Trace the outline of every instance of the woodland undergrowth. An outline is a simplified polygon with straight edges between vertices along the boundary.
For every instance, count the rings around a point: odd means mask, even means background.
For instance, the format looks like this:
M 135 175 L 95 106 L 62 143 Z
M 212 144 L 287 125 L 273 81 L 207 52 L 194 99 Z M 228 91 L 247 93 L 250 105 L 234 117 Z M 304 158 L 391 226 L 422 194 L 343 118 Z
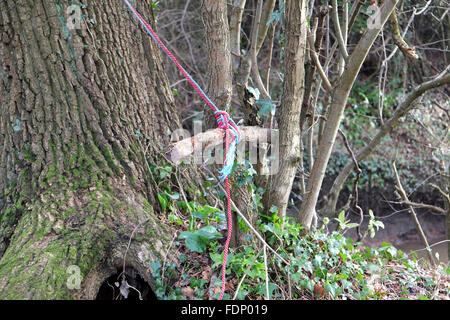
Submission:
M 348 221 L 343 212 L 336 217 L 337 230 L 331 231 L 332 222 L 325 218 L 322 226 L 302 236 L 302 226 L 290 219 L 283 221 L 277 216 L 277 207 L 271 207 L 271 216 L 259 215 L 255 228 L 264 238 L 267 245 L 277 252 L 277 256 L 265 246 L 243 220 L 239 217 L 239 228 L 245 235 L 244 244 L 230 250 L 227 263 L 225 299 L 335 299 L 339 300 L 396 299 L 415 300 L 448 299 L 450 292 L 450 266 L 442 263 L 433 265 L 427 260 L 419 259 L 416 253 L 412 252 L 408 254 L 387 243 L 377 247 L 368 247 L 344 235 L 345 231 L 357 225 Z M 222 205 L 225 198 L 214 177 L 206 178 L 204 185 L 205 194 L 192 196 L 176 182 L 178 174 L 183 170 L 183 165 L 177 168 L 167 165 L 150 168 L 162 191 L 158 195 L 161 208 L 160 218 L 165 220 L 172 226 L 175 235 L 171 245 L 173 250 L 177 250 L 180 258 L 176 263 L 163 260 L 148 262 L 156 282 L 155 293 L 159 299 L 217 299 L 220 293 L 223 250 L 226 237 L 226 221 Z M 261 196 L 264 190 L 255 188 L 253 181 L 254 169 L 249 164 L 235 168 L 236 183 L 246 184 L 253 194 L 253 205 L 262 212 Z M 384 225 L 371 214 L 369 226 L 363 236 L 372 237 Z M 207 199 L 217 199 L 212 203 L 208 203 Z

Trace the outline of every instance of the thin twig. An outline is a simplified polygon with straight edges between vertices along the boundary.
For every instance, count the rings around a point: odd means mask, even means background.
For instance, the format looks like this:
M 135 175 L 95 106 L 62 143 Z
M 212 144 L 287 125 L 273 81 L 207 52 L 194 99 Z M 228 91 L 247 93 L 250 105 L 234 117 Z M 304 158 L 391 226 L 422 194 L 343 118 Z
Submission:
M 127 281 L 126 283 L 128 287 L 133 289 L 138 292 L 139 296 L 139 300 L 143 300 L 141 293 L 138 289 L 133 286 L 131 286 Z
M 440 241 L 421 249 L 413 250 L 417 252 L 418 251 L 428 250 L 430 248 L 435 246 L 446 242 L 450 242 L 450 239 L 448 239 Z
M 338 7 L 337 0 L 332 0 L 332 18 L 336 32 L 336 36 L 339 44 L 339 49 L 342 56 L 347 63 L 348 58 L 348 54 L 346 48 L 345 43 L 340 24 L 338 14 Z
M 239 291 L 240 288 L 248 273 L 256 261 L 260 254 L 261 254 L 262 250 L 260 250 L 256 256 L 254 258 L 244 273 L 244 274 L 239 283 L 236 290 L 232 300 L 235 300 Z
M 332 92 L 332 87 L 328 79 L 320 62 L 316 52 L 315 52 L 313 40 L 310 32 L 308 28 L 308 35 L 307 39 L 309 44 L 310 52 L 310 54 L 315 65 L 323 82 L 324 82 L 324 86 L 329 94 L 333 93 Z
M 413 206 L 412 205 L 408 205 L 409 210 L 417 229 L 422 240 L 424 244 L 427 248 L 430 248 L 428 241 L 424 233 Z M 399 191 L 401 199 L 406 202 L 410 202 L 407 196 L 405 191 L 402 186 L 399 175 L 396 168 L 395 163 L 393 160 L 392 165 L 397 184 L 397 188 L 395 188 Z M 435 262 L 431 253 L 431 249 L 427 251 L 431 262 L 435 265 Z
M 264 257 L 265 275 L 266 294 L 266 300 L 268 300 L 270 299 L 269 295 L 268 278 L 267 258 L 266 249 L 266 245 L 264 245 L 263 248 Z
M 266 89 L 262 81 L 259 71 L 257 59 L 257 54 L 258 54 L 257 50 L 258 34 L 261 22 L 262 9 L 263 1 L 258 1 L 257 5 L 256 14 L 254 18 L 252 33 L 251 54 L 251 58 L 252 64 L 251 68 L 253 77 L 253 81 L 254 81 L 262 96 L 266 100 L 271 100 L 269 92 Z
M 439 207 L 433 205 L 422 203 L 413 202 L 409 201 L 388 201 L 391 203 L 399 204 L 410 205 L 419 208 L 429 209 L 436 212 L 445 214 L 446 212 L 445 210 Z
M 180 192 L 188 210 L 190 214 L 191 218 L 193 217 L 192 215 L 192 211 L 185 195 L 184 189 L 183 189 L 178 177 L 178 167 L 176 167 L 175 177 L 177 181 L 179 188 Z M 194 221 L 194 219 L 190 219 L 192 221 Z M 194 226 L 190 226 L 188 227 L 192 227 Z
M 191 43 L 185 31 L 184 26 L 185 17 L 187 12 L 187 10 L 190 4 L 190 0 L 187 0 L 183 11 L 180 24 L 180 28 L 188 46 L 189 52 L 194 66 L 198 76 L 202 84 L 204 84 L 205 83 L 201 73 L 199 70 L 196 60 L 194 56 L 192 48 Z
M 170 243 L 165 255 L 164 258 L 162 266 L 161 280 L 163 284 L 164 280 L 165 266 L 167 259 L 167 257 L 174 242 L 174 241 L 177 237 L 177 233 L 175 233 L 174 237 L 172 239 L 171 243 Z
M 125 273 L 126 259 L 127 253 L 130 247 L 131 243 L 131 241 L 134 235 L 138 228 L 142 226 L 144 224 L 149 221 L 149 218 L 147 218 L 136 226 L 132 232 L 130 236 L 126 251 L 125 252 L 123 259 L 123 267 L 122 276 L 124 280 L 125 278 Z
M 350 148 L 349 143 L 346 136 L 343 131 L 339 128 L 339 132 L 343 138 L 346 147 L 351 156 L 353 162 L 356 169 L 357 176 L 356 177 L 354 183 L 353 192 L 354 190 L 354 206 L 358 211 L 360 216 L 360 220 L 357 228 L 358 238 L 357 242 L 362 240 L 361 227 L 363 220 L 364 217 L 362 208 L 358 205 L 358 182 L 360 178 L 362 171 L 359 166 L 358 162 L 352 149 Z

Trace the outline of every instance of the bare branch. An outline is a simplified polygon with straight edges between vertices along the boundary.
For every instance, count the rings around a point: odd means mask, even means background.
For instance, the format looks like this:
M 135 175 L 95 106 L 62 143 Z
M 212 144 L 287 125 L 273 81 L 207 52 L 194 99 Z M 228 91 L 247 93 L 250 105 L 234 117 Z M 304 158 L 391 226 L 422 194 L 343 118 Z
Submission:
M 260 27 L 261 21 L 262 9 L 263 1 L 258 1 L 256 12 L 256 15 L 254 19 L 252 32 L 251 55 L 252 66 L 251 68 L 254 82 L 262 95 L 263 99 L 267 100 L 271 100 L 270 95 L 267 91 L 262 81 L 259 70 L 258 65 L 257 59 L 258 49 L 257 50 L 258 44 L 258 34 Z
M 430 187 L 431 186 L 437 190 L 438 190 L 447 202 L 448 202 L 448 203 L 450 207 L 450 195 L 446 193 L 438 186 L 432 183 L 430 183 Z
M 356 168 L 357 174 L 354 183 L 353 191 L 354 193 L 354 206 L 357 210 L 360 216 L 360 220 L 357 229 L 358 238 L 357 242 L 362 240 L 361 227 L 363 221 L 363 217 L 364 217 L 362 209 L 358 204 L 358 182 L 360 178 L 362 171 L 359 166 L 358 162 L 353 151 L 350 146 L 347 138 L 344 132 L 340 129 L 339 128 L 339 133 L 340 133 L 344 141 L 344 143 L 347 149 Z
M 260 21 L 260 25 L 258 29 L 257 45 L 256 49 L 258 54 L 263 44 L 267 34 L 270 25 L 267 24 L 270 18 L 270 15 L 273 11 L 275 7 L 276 1 L 277 0 L 268 0 L 264 1 L 261 2 L 264 2 L 264 6 L 262 9 Z
M 402 201 L 398 202 L 394 201 L 389 201 L 392 203 L 408 205 L 409 206 L 413 206 L 417 208 L 429 209 L 438 213 L 445 214 L 446 212 L 445 210 L 439 207 L 433 205 L 422 203 L 413 202 L 409 201 Z
M 332 92 L 332 87 L 325 73 L 317 55 L 317 54 L 314 49 L 314 45 L 313 40 L 311 34 L 308 29 L 308 35 L 307 39 L 309 44 L 310 52 L 310 54 L 315 65 L 324 84 L 324 86 L 328 93 L 331 94 Z
M 408 207 L 414 222 L 421 238 L 424 244 L 427 248 L 430 248 L 428 242 L 428 241 L 424 233 L 413 206 L 409 204 Z M 392 165 L 394 172 L 397 184 L 396 188 L 399 192 L 400 193 L 400 197 L 404 202 L 409 203 L 410 203 L 410 200 L 409 200 L 405 191 L 402 186 L 395 164 L 395 162 L 392 162 Z M 430 250 L 428 250 L 428 254 L 431 262 L 434 263 L 434 260 Z
M 231 6 L 230 23 L 230 43 L 231 53 L 235 56 L 233 64 L 233 70 L 236 71 L 237 66 L 239 62 L 239 58 L 241 54 L 240 46 L 242 18 L 246 1 L 247 0 L 234 0 Z
M 419 97 L 427 91 L 444 85 L 450 83 L 450 64 L 446 69 L 433 79 L 427 82 L 420 84 L 409 93 L 396 109 L 392 117 L 384 122 L 370 142 L 357 153 L 356 157 L 358 161 L 362 161 L 370 155 L 381 142 L 384 137 L 391 132 L 392 128 L 396 126 L 400 118 L 407 114 L 414 106 L 413 102 Z M 323 214 L 333 213 L 336 206 L 337 197 L 344 184 L 354 167 L 353 162 L 349 161 L 341 171 L 334 181 L 331 189 L 328 194 L 328 198 L 331 202 L 324 207 Z
M 414 60 L 418 59 L 418 56 L 415 51 L 415 47 L 410 47 L 403 38 L 400 32 L 397 15 L 395 11 L 395 9 L 390 16 L 389 19 L 389 25 L 393 34 L 393 41 L 402 52 L 404 55 L 410 59 Z
M 312 220 L 315 215 L 315 209 L 324 177 L 326 169 L 337 134 L 340 123 L 342 119 L 345 107 L 351 89 L 370 48 L 378 35 L 381 29 L 394 9 L 399 0 L 385 0 L 378 13 L 378 17 L 379 23 L 366 30 L 348 59 L 346 68 L 333 92 L 333 96 L 327 121 L 321 137 L 316 157 L 307 186 L 305 199 L 302 203 L 298 219 L 308 230 L 311 226 Z M 335 5 L 337 0 L 333 0 Z
M 338 7 L 337 0 L 332 0 L 332 17 L 334 25 L 336 31 L 336 35 L 339 45 L 339 49 L 341 54 L 345 61 L 347 61 L 349 56 L 347 52 L 345 43 L 340 24 L 338 14 Z

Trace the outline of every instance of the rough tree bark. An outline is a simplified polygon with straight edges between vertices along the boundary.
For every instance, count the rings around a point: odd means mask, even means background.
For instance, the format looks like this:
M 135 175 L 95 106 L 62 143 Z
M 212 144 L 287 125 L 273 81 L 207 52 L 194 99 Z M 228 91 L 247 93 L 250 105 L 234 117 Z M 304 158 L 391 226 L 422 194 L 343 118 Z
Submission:
M 230 37 L 227 14 L 227 6 L 226 1 L 203 0 L 202 14 L 205 27 L 206 51 L 208 58 L 208 95 L 214 102 L 219 109 L 223 110 L 230 106 L 232 94 L 232 69 L 231 60 Z M 207 119 L 207 129 L 217 127 L 216 121 L 209 107 L 205 106 L 205 117 Z
M 67 9 L 71 1 L 45 1 L 5 0 L 0 3 L 0 298 L 17 299 L 94 298 L 103 280 L 120 269 L 130 236 L 136 230 L 127 253 L 126 265 L 134 268 L 151 286 L 153 282 L 147 261 L 164 259 L 171 239 L 170 229 L 160 221 L 152 208 L 155 203 L 155 185 L 151 183 L 144 152 L 147 141 L 150 161 L 156 157 L 156 147 L 167 142 L 166 132 L 181 127 L 174 105 L 159 50 L 121 1 L 87 1 L 81 10 L 84 18 L 79 29 L 69 30 L 67 22 Z M 71 291 L 67 286 L 67 268 L 72 265 L 80 267 L 81 289 Z M 153 16 L 150 2 L 139 1 L 137 9 L 151 21 Z
M 284 60 L 285 72 L 281 102 L 277 118 L 278 123 L 280 140 L 279 145 L 279 169 L 277 174 L 270 178 L 270 184 L 263 196 L 263 203 L 266 210 L 269 210 L 272 205 L 278 206 L 278 214 L 281 218 L 285 217 L 289 197 L 297 168 L 300 161 L 300 125 L 299 127 L 301 103 L 303 99 L 304 89 L 304 66 L 307 30 L 307 1 L 303 0 L 299 1 L 293 0 L 286 2 L 286 46 Z
M 230 107 L 232 95 L 232 60 L 230 42 L 230 33 L 227 15 L 227 2 L 224 0 L 204 0 L 202 14 L 205 27 L 205 33 L 208 61 L 208 95 L 215 103 L 218 108 L 230 112 Z M 236 205 L 246 216 L 250 221 L 255 222 L 257 216 L 255 211 L 251 209 L 252 199 L 252 195 L 246 186 L 241 187 L 234 184 L 232 198 Z M 230 244 L 231 247 L 236 247 L 244 242 L 245 235 L 239 231 L 237 215 L 233 212 L 232 215 L 232 234 Z M 211 110 L 205 110 L 208 128 L 217 127 L 216 121 Z M 233 177 L 229 178 L 233 181 Z

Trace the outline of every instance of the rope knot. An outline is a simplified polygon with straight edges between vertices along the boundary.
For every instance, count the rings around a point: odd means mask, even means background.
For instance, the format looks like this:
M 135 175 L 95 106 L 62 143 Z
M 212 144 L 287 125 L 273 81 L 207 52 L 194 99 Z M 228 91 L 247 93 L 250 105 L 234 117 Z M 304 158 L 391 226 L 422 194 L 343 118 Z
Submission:
M 214 115 L 218 125 L 218 128 L 228 131 L 230 129 L 237 143 L 239 142 L 241 138 L 240 136 L 240 132 L 237 125 L 236 124 L 229 115 L 226 111 L 223 111 L 219 110 L 214 112 Z
M 227 112 L 225 111 L 216 111 L 215 113 L 214 111 L 215 118 L 217 122 L 219 128 L 226 130 L 229 129 L 229 120 L 230 118 Z
M 224 166 L 221 171 L 220 181 L 223 181 L 231 172 L 234 163 L 236 147 L 241 139 L 240 132 L 235 122 L 234 122 L 226 111 L 216 110 L 214 114 L 219 128 L 225 130 L 225 145 Z

